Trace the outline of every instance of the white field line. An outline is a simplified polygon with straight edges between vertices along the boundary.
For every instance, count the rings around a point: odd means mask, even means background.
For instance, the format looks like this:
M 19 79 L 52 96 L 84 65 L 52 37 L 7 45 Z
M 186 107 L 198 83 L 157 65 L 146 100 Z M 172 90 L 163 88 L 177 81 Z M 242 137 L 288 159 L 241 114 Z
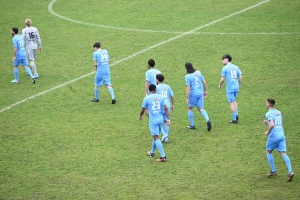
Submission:
M 179 38 L 192 33 L 196 31 L 216 23 L 222 21 L 226 19 L 244 12 L 261 5 L 269 1 L 270 0 L 266 0 L 259 3 L 249 7 L 242 10 L 226 16 L 217 20 L 211 22 L 202 26 L 200 26 L 192 30 L 171 38 L 162 42 L 156 44 L 145 49 L 135 53 L 118 61 L 117 61 L 110 65 L 113 66 L 131 58 L 143 53 L 154 48 L 162 45 L 175 40 Z M 9 109 L 27 101 L 28 100 L 33 99 L 37 97 L 45 94 L 51 91 L 55 90 L 71 83 L 75 82 L 88 76 L 94 74 L 94 71 L 90 73 L 86 74 L 77 78 L 59 85 L 39 93 L 26 98 L 7 107 L 1 109 L 0 112 L 1 113 Z M 57 0 L 55 0 L 51 2 L 52 4 Z
M 226 32 L 228 33 L 224 32 L 223 33 L 221 32 L 196 32 L 192 34 L 207 34 L 214 35 L 212 34 L 217 35 L 293 35 L 300 34 L 300 32 L 265 32 L 257 33 L 259 32 L 254 33 L 238 32 Z
M 149 30 L 137 29 L 125 28 L 119 27 L 109 26 L 98 24 L 89 23 L 76 20 L 63 16 L 57 13 L 52 9 L 53 5 L 57 0 L 53 0 L 48 6 L 48 8 L 49 12 L 56 16 L 65 20 L 67 20 L 76 23 L 92 26 L 95 26 L 105 28 L 115 29 L 129 31 L 149 32 L 152 33 L 163 33 L 178 34 L 182 34 L 186 32 L 178 31 L 166 31 L 160 30 L 162 31 Z M 229 33 L 223 32 L 225 33 L 219 32 L 194 32 L 189 34 L 210 34 L 223 35 L 227 34 L 232 35 L 278 35 L 289 35 L 300 34 L 300 32 L 258 32 L 254 33 L 238 32 L 233 32 Z
M 76 20 L 63 16 L 53 11 L 53 4 L 58 0 L 53 0 L 48 6 L 48 8 L 49 12 L 58 17 L 72 22 L 86 25 L 99 27 L 106 28 L 121 30 L 130 31 L 148 32 L 151 33 L 163 33 L 178 34 L 182 34 L 186 32 L 178 31 L 166 31 L 160 30 L 162 31 L 148 30 L 139 29 L 125 28 L 119 27 L 109 26 L 98 24 L 89 23 Z M 277 35 L 277 34 L 281 35 L 285 35 L 300 34 L 300 32 L 281 32 L 283 33 L 277 32 L 273 32 L 249 33 L 238 32 L 228 33 L 208 32 L 193 32 L 189 34 L 210 34 L 223 35 L 227 34 L 232 35 Z

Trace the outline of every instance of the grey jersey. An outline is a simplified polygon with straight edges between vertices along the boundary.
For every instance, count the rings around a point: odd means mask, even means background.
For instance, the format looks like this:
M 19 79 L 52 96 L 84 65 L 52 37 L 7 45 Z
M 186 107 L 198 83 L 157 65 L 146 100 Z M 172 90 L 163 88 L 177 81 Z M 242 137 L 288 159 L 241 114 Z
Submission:
M 26 43 L 26 49 L 37 49 L 37 42 L 40 48 L 41 46 L 42 48 L 41 39 L 37 28 L 35 27 L 29 26 L 31 27 L 27 27 L 22 30 L 22 35 Z

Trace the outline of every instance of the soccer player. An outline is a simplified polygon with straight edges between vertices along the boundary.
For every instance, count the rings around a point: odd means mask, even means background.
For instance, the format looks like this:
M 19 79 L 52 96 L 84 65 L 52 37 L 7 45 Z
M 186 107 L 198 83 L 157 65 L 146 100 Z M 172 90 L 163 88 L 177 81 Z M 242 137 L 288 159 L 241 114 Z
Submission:
M 146 96 L 143 101 L 142 106 L 142 110 L 141 108 L 139 119 L 142 120 L 144 112 L 147 108 L 149 112 L 149 125 L 151 134 L 153 138 L 151 151 L 147 151 L 147 155 L 153 158 L 155 149 L 158 148 L 159 152 L 160 152 L 161 156 L 157 161 L 158 162 L 162 162 L 166 161 L 167 158 L 165 154 L 163 146 L 159 138 L 159 135 L 161 131 L 163 120 L 164 122 L 164 111 L 167 117 L 167 125 L 170 125 L 170 118 L 167 105 L 164 99 L 164 97 L 156 93 L 156 87 L 154 84 L 150 84 L 149 87 L 150 95 Z
M 156 76 L 157 88 L 157 93 L 163 96 L 167 105 L 169 113 L 170 115 L 170 110 L 173 110 L 174 108 L 174 94 L 170 86 L 164 83 L 163 84 L 164 78 L 165 77 L 161 74 L 157 74 Z M 167 117 L 165 113 L 164 116 L 164 123 L 162 131 L 163 135 L 161 142 L 162 141 L 163 141 L 167 143 L 169 138 L 168 139 L 169 131 L 169 127 L 167 124 Z M 170 104 L 170 99 L 172 104 L 171 106 Z
M 186 101 L 188 108 L 188 117 L 190 121 L 190 125 L 186 127 L 190 129 L 195 129 L 194 119 L 194 115 L 192 109 L 196 106 L 203 117 L 205 118 L 207 126 L 207 130 L 210 131 L 212 127 L 211 122 L 207 113 L 204 109 L 204 99 L 202 99 L 207 97 L 207 89 L 206 82 L 204 78 L 204 77 L 200 71 L 196 71 L 193 66 L 191 62 L 187 62 L 186 61 L 185 66 L 187 73 L 187 75 L 185 75 L 186 89 Z
M 24 47 L 24 41 L 22 36 L 18 34 L 18 28 L 14 27 L 12 29 L 12 34 L 13 38 L 12 41 L 14 49 L 13 63 L 14 69 L 14 77 L 15 79 L 10 82 L 14 83 L 18 83 L 19 79 L 18 78 L 18 65 L 19 67 L 21 63 L 22 64 L 25 70 L 30 77 L 31 77 L 32 83 L 35 83 L 35 79 L 31 71 L 28 67 L 28 62 L 26 56 L 26 51 Z
M 36 78 L 39 78 L 39 75 L 38 75 L 35 63 L 36 53 L 38 47 L 39 45 L 39 50 L 42 51 L 42 45 L 40 36 L 37 28 L 30 25 L 32 23 L 30 19 L 26 19 L 25 21 L 26 29 L 25 27 L 22 31 L 22 35 L 26 43 L 26 49 L 28 58 L 30 62 L 30 67 L 34 74 L 35 79 Z
M 95 51 L 93 54 L 94 67 L 95 71 L 94 85 L 95 85 L 94 89 L 94 93 L 95 97 L 90 101 L 95 102 L 99 102 L 99 87 L 101 87 L 104 83 L 106 86 L 111 96 L 112 100 L 112 104 L 116 104 L 116 100 L 112 86 L 110 76 L 109 61 L 110 57 L 108 51 L 105 49 L 101 49 L 101 45 L 100 42 L 96 42 L 93 46 Z
M 294 174 L 292 170 L 291 163 L 290 159 L 286 153 L 286 144 L 283 126 L 283 122 L 282 115 L 280 111 L 274 108 L 275 104 L 275 100 L 271 98 L 268 98 L 266 102 L 266 106 L 268 110 L 269 111 L 265 114 L 266 118 L 267 119 L 262 122 L 267 125 L 268 125 L 268 129 L 265 133 L 268 137 L 266 144 L 266 148 L 267 158 L 270 165 L 271 169 L 270 173 L 266 175 L 270 177 L 276 175 L 278 175 L 277 174 L 272 153 L 272 151 L 276 148 L 281 155 L 288 169 L 288 181 L 292 181 Z
M 149 89 L 148 89 L 150 84 L 156 84 L 156 75 L 158 74 L 162 74 L 161 71 L 158 70 L 154 68 L 155 64 L 155 61 L 153 59 L 149 59 L 148 64 L 148 69 L 145 75 L 146 75 L 145 90 L 145 94 L 146 96 L 150 94 Z
M 218 88 L 221 89 L 221 87 L 225 79 L 226 79 L 226 91 L 227 99 L 230 105 L 230 109 L 232 114 L 232 120 L 229 122 L 236 124 L 239 118 L 238 113 L 238 108 L 236 100 L 238 95 L 239 90 L 241 89 L 242 79 L 242 73 L 238 66 L 235 65 L 231 63 L 232 58 L 229 54 L 225 54 L 222 58 L 223 65 L 225 65 L 222 69 L 220 82 Z

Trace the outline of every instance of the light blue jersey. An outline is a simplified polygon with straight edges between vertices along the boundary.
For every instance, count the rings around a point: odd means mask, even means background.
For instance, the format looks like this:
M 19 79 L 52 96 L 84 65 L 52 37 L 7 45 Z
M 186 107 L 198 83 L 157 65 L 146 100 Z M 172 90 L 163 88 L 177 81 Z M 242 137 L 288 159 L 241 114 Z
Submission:
M 110 73 L 109 65 L 109 61 L 110 57 L 108 51 L 104 49 L 99 49 L 93 53 L 93 61 L 96 61 L 97 63 L 97 68 L 96 75 L 109 75 Z
M 170 98 L 174 96 L 174 94 L 172 90 L 169 85 L 162 83 L 163 84 L 159 84 L 156 86 L 157 92 L 157 93 L 163 96 L 168 107 L 168 108 L 170 112 Z
M 149 83 L 149 85 L 152 84 L 156 85 L 156 75 L 158 74 L 162 74 L 161 71 L 160 71 L 156 69 L 152 68 L 153 69 L 149 69 L 146 73 L 145 76 L 146 74 L 146 81 L 150 82 Z
M 15 35 L 12 40 L 13 46 L 13 47 L 17 48 L 16 56 L 16 60 L 22 59 L 26 59 L 26 51 L 24 47 L 24 41 L 22 35 Z
M 238 66 L 237 66 L 233 64 L 228 64 L 222 68 L 221 76 L 226 78 L 226 92 L 235 92 L 239 91 L 239 85 L 238 78 L 242 73 Z
M 280 111 L 275 109 L 272 109 L 268 111 L 265 116 L 269 126 L 271 119 L 274 123 L 274 126 L 269 135 L 268 138 L 270 140 L 282 138 L 286 137 L 284 135 L 283 123 L 282 116 Z
M 164 99 L 164 97 L 158 94 L 151 94 L 144 98 L 142 105 L 142 108 L 147 108 L 149 112 L 149 124 L 162 124 L 164 120 L 163 116 L 164 112 L 164 106 L 167 105 Z
M 196 72 L 185 75 L 185 78 L 186 86 L 190 86 L 190 97 L 195 97 L 202 96 L 203 94 L 203 85 L 202 81 L 205 80 L 203 75 L 202 75 L 200 71 L 194 71 Z

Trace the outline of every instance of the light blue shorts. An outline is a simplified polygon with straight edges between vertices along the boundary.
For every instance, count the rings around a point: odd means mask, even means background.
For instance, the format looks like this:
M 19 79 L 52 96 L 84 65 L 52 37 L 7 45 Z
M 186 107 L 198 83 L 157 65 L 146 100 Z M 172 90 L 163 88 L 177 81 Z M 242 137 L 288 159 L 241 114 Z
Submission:
M 273 139 L 269 140 L 269 138 L 266 143 L 266 150 L 272 150 L 276 149 L 280 152 L 286 152 L 286 143 L 285 138 L 281 138 L 277 139 Z
M 204 108 L 204 102 L 203 98 L 204 98 L 202 94 L 200 97 L 189 97 L 189 105 L 186 105 L 190 108 L 192 108 L 196 106 L 198 109 L 203 108 Z
M 103 75 L 97 75 L 96 73 L 94 81 L 95 86 L 98 86 L 99 87 L 103 85 L 104 84 L 107 86 L 112 86 L 110 78 L 110 75 L 109 74 Z
M 159 135 L 160 135 L 161 131 L 162 123 L 157 123 L 159 124 L 149 124 L 150 132 L 152 136 Z
M 23 66 L 28 66 L 28 63 L 27 58 L 19 59 L 18 58 L 13 62 L 13 66 L 15 66 L 19 67 L 21 63 Z
M 234 92 L 226 92 L 227 99 L 229 103 L 236 101 L 238 95 L 238 91 Z

